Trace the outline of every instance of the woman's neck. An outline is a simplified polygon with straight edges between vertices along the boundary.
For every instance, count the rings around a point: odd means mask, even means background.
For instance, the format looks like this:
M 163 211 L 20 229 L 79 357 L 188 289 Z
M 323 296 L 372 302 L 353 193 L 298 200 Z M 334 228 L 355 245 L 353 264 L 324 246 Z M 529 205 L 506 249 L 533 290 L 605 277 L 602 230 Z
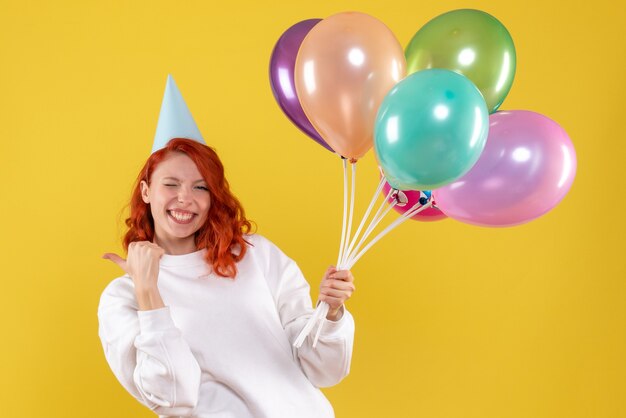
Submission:
M 171 255 L 182 255 L 191 253 L 197 251 L 197 248 L 195 242 L 195 237 L 188 237 L 183 239 L 177 240 L 165 240 L 158 238 L 160 237 L 155 236 L 154 241 L 159 247 L 163 248 L 166 254 Z

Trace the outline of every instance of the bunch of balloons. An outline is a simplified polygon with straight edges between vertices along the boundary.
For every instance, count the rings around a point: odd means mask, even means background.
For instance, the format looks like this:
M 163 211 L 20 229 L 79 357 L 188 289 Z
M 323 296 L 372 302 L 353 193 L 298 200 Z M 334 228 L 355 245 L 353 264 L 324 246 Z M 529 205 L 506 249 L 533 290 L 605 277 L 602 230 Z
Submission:
M 545 214 L 559 203 L 571 187 L 576 172 L 576 154 L 568 135 L 557 123 L 538 113 L 522 110 L 499 111 L 512 85 L 516 68 L 516 52 L 510 33 L 494 16 L 478 10 L 463 9 L 448 12 L 432 19 L 415 34 L 404 51 L 391 31 L 382 22 L 366 14 L 355 12 L 340 13 L 324 19 L 310 19 L 295 24 L 280 37 L 273 51 L 270 64 L 270 82 L 276 100 L 293 123 L 319 144 L 341 156 L 344 164 L 344 223 L 337 267 L 350 268 L 372 244 L 399 223 L 395 222 L 363 249 L 358 248 L 382 217 L 380 208 L 356 247 L 356 240 L 379 192 L 387 192 L 386 201 L 406 219 L 429 221 L 450 218 L 474 225 L 498 227 L 522 224 Z M 350 237 L 354 199 L 352 195 L 349 220 L 346 226 L 347 188 L 346 160 L 352 162 L 352 194 L 354 189 L 356 162 L 373 146 L 382 174 L 381 183 L 352 241 Z
M 463 9 L 445 13 L 431 20 L 416 33 L 404 52 L 393 34 L 383 23 L 368 15 L 356 12 L 339 13 L 324 19 L 310 19 L 295 24 L 280 37 L 273 51 L 270 64 L 270 81 L 276 100 L 293 123 L 319 144 L 354 163 L 374 145 L 376 155 L 389 187 L 399 190 L 432 190 L 437 220 L 448 216 L 463 222 L 485 226 L 509 226 L 524 223 L 541 216 L 558 204 L 571 187 L 576 172 L 576 156 L 572 143 L 563 129 L 550 119 L 537 113 L 521 110 L 497 111 L 512 87 L 516 66 L 515 48 L 509 32 L 495 17 L 479 10 Z M 415 219 L 430 219 L 423 215 Z

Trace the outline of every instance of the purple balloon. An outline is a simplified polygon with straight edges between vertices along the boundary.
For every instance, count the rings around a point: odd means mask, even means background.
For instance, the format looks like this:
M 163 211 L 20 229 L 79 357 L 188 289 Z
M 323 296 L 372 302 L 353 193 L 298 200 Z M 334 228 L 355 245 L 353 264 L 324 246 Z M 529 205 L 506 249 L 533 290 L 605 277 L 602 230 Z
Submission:
M 474 167 L 466 174 L 452 183 L 433 191 L 438 206 L 447 216 L 465 223 L 483 226 L 503 227 L 525 223 L 546 213 L 558 204 L 569 191 L 575 176 L 577 161 L 573 145 L 565 131 L 555 122 L 540 114 L 529 111 L 518 110 L 498 112 L 490 115 L 490 125 L 486 146 Z
M 296 59 L 300 46 L 308 33 L 321 19 L 308 19 L 295 24 L 285 31 L 277 42 L 271 55 L 269 70 L 271 88 L 275 98 L 283 111 L 292 122 L 301 130 L 318 143 L 333 153 L 335 151 L 325 142 L 309 121 L 302 108 L 298 99 L 294 82 L 294 71 Z

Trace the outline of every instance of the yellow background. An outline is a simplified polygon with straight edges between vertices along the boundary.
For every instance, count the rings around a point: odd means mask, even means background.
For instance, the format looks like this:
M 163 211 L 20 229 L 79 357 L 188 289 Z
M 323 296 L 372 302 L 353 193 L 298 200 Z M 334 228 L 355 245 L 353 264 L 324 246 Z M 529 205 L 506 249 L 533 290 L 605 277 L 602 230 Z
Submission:
M 278 109 L 268 83 L 268 62 L 273 45 L 284 30 L 300 20 L 351 10 L 366 12 L 388 24 L 403 46 L 424 23 L 445 11 L 467 7 L 480 9 L 495 15 L 509 30 L 517 47 L 517 76 L 502 109 L 528 109 L 547 115 L 566 128 L 578 154 L 578 175 L 568 196 L 551 213 L 526 225 L 504 229 L 480 228 L 449 220 L 432 224 L 406 223 L 385 238 L 353 268 L 358 287 L 348 306 L 356 319 L 357 329 L 351 375 L 338 386 L 324 390 L 341 418 L 368 417 L 483 418 L 626 417 L 626 306 L 624 154 L 626 38 L 624 2 L 610 0 L 553 2 L 544 0 L 395 2 L 391 1 L 239 2 L 83 1 L 0 1 L 0 177 L 1 181 L 0 414 L 4 417 L 147 417 L 154 416 L 127 394 L 109 370 L 98 339 L 96 310 L 101 290 L 122 272 L 99 256 L 106 251 L 120 251 L 121 215 L 135 177 L 150 150 L 167 73 L 173 74 L 204 136 L 220 153 L 235 191 L 260 230 L 299 263 L 312 286 L 314 299 L 323 270 L 335 261 L 340 235 L 342 203 L 342 172 L 339 160 L 299 132 Z M 378 179 L 372 151 L 359 163 L 357 216 L 362 214 Z

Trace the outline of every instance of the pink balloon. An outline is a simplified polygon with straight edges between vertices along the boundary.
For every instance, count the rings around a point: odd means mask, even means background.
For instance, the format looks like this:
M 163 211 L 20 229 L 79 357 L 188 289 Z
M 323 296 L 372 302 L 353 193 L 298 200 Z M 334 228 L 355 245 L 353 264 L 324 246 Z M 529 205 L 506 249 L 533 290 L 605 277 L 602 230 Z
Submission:
M 392 208 L 398 213 L 403 214 L 406 212 L 419 202 L 420 197 L 425 197 L 420 191 L 406 190 L 400 191 L 405 195 L 407 200 L 406 204 L 397 204 Z M 438 208 L 430 207 L 412 216 L 411 219 L 425 222 L 438 221 L 448 217 L 440 210 Z M 386 196 L 392 188 L 386 181 L 383 187 L 384 196 Z M 393 193 L 388 200 L 389 203 L 393 203 L 398 198 Z
M 575 150 L 566 132 L 555 122 L 540 114 L 529 111 L 517 110 L 500 112 L 490 115 L 490 126 L 486 145 L 477 163 L 467 174 L 452 183 L 433 191 L 438 207 L 451 218 L 474 225 L 499 227 L 523 224 L 546 213 L 558 204 L 568 192 L 574 179 L 577 165 Z

